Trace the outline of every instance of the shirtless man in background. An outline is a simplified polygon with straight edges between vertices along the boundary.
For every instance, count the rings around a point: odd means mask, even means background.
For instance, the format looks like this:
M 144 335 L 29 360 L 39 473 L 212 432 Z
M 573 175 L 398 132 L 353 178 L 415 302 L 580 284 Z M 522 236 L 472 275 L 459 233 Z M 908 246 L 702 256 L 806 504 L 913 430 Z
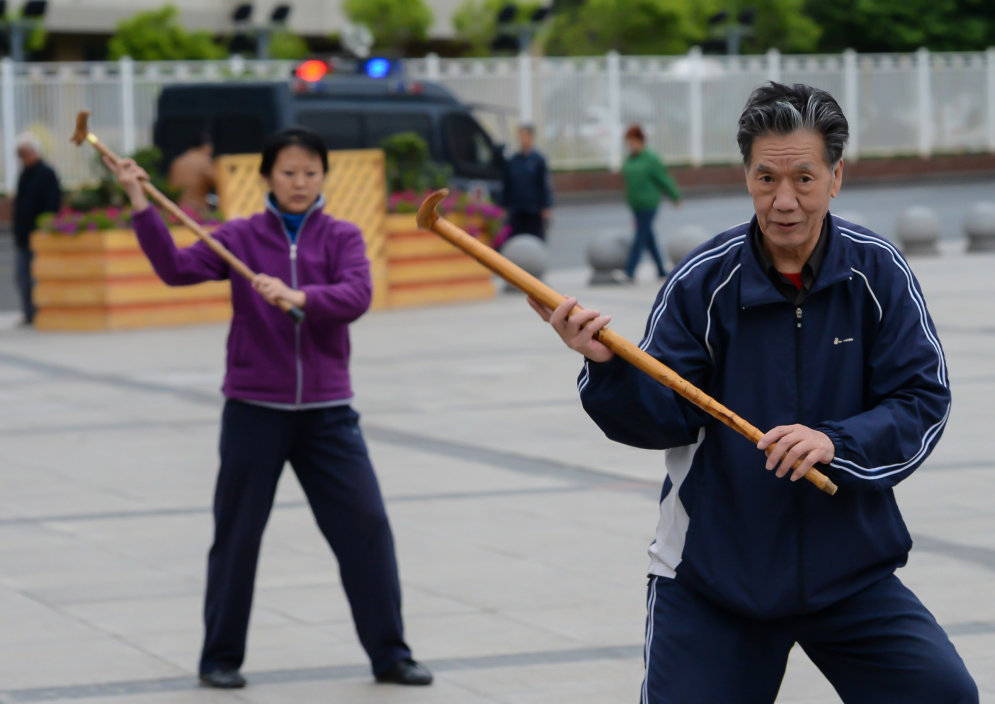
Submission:
M 175 158 L 169 167 L 168 181 L 171 186 L 180 189 L 179 204 L 184 209 L 202 213 L 212 210 L 207 198 L 215 187 L 213 156 L 213 146 L 205 136 L 199 134 L 186 151 Z

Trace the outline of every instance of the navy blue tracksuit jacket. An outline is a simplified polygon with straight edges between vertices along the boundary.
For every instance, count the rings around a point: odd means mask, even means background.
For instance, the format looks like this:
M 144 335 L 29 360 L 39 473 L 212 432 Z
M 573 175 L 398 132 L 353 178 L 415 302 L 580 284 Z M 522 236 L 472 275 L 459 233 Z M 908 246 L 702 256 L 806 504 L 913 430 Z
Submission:
M 809 294 L 800 306 L 793 305 L 774 287 L 759 262 L 749 235 L 752 223 L 733 228 L 698 248 L 674 271 L 656 299 L 641 347 L 762 430 L 797 422 L 826 432 L 837 449 L 831 465 L 819 467 L 841 487 L 835 496 L 826 495 L 807 482 L 790 483 L 764 470 L 765 456 L 748 441 L 625 362 L 586 363 L 578 382 L 584 408 L 610 438 L 635 447 L 668 449 L 657 536 L 650 548 L 652 574 L 673 578 L 719 604 L 744 615 L 765 619 L 809 613 L 853 594 L 904 565 L 911 542 L 891 489 L 924 461 L 942 433 L 951 406 L 944 356 L 916 278 L 896 248 L 890 242 L 852 223 L 831 217 L 824 261 Z

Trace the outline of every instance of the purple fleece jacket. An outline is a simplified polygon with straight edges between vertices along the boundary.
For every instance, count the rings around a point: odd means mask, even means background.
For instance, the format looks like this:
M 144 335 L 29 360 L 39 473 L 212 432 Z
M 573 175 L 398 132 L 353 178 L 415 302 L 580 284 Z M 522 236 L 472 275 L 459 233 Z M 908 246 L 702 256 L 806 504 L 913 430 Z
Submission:
M 229 266 L 202 242 L 179 250 L 157 211 L 152 206 L 133 214 L 133 225 L 140 244 L 158 276 L 169 286 L 191 285 L 208 280 L 231 279 L 233 316 L 228 336 L 226 374 L 222 390 L 226 397 L 297 406 L 348 401 L 352 396 L 348 367 L 350 348 L 348 326 L 369 308 L 373 289 L 361 231 L 353 223 L 337 220 L 320 212 L 325 200 L 321 199 L 308 211 L 293 246 L 278 214 L 268 204 L 266 212 L 224 223 L 212 236 L 254 271 L 276 277 L 306 294 L 305 320 L 297 325 L 281 309 L 267 304 L 242 275 L 231 275 Z

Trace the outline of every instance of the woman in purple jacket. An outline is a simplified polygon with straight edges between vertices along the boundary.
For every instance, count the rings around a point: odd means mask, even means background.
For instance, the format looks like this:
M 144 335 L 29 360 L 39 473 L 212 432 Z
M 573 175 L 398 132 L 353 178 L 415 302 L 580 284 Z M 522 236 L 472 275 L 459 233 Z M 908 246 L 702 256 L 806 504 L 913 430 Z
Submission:
M 400 589 L 393 540 L 381 494 L 351 402 L 348 326 L 370 306 L 372 286 L 362 233 L 356 226 L 324 214 L 322 188 L 327 170 L 327 151 L 319 135 L 294 127 L 274 135 L 264 144 L 260 172 L 270 188 L 263 213 L 224 223 L 213 236 L 258 274 L 250 281 L 230 274 L 229 266 L 201 242 L 179 250 L 157 211 L 149 205 L 140 183 L 148 175 L 130 159 L 108 164 L 132 202 L 134 232 L 159 277 L 168 285 L 187 285 L 209 280 L 230 279 L 234 313 L 228 337 L 220 447 L 221 460 L 214 501 L 215 537 L 209 554 L 205 611 L 205 640 L 199 666 L 200 680 L 206 686 L 237 689 L 246 683 L 241 673 L 260 543 L 283 466 L 288 460 L 298 477 L 321 530 L 335 554 L 360 640 L 369 656 L 377 682 L 430 685 L 433 675 L 413 659 L 403 636 Z M 276 306 L 283 300 L 304 310 L 307 317 L 297 324 Z

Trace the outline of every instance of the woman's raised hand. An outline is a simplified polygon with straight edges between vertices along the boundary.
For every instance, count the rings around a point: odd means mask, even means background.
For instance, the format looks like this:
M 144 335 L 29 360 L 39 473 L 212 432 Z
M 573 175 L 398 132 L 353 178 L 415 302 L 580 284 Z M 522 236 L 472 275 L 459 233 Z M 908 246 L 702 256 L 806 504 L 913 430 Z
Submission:
M 125 192 L 132 204 L 134 210 L 144 210 L 149 204 L 140 182 L 149 180 L 149 174 L 132 159 L 123 159 L 115 161 L 104 155 L 103 162 L 114 175 L 117 181 Z

